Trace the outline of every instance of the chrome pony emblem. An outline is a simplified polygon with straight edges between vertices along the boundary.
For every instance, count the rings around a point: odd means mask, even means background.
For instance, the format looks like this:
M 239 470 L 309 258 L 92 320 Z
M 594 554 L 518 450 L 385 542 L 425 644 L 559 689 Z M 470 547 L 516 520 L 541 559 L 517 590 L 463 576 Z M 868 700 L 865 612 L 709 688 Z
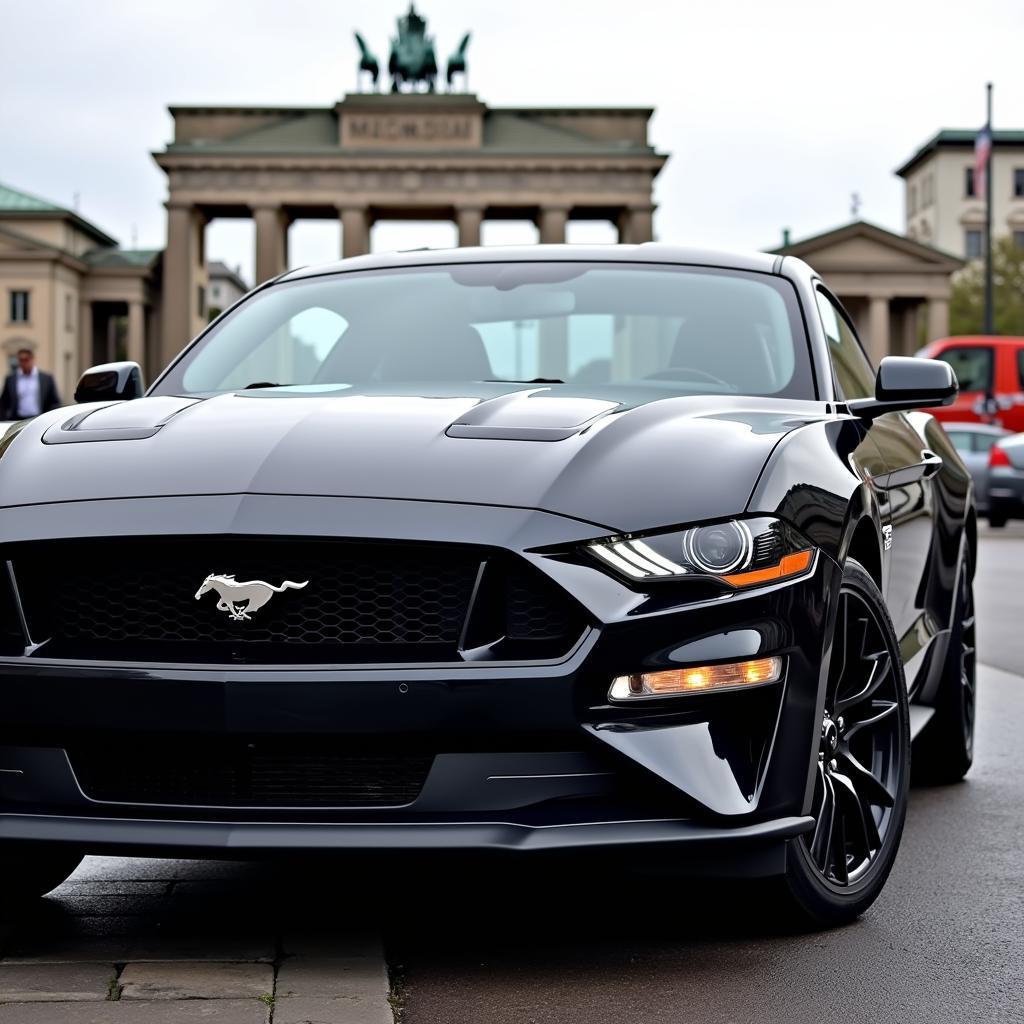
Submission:
M 197 600 L 212 589 L 219 597 L 217 609 L 227 612 L 233 621 L 249 621 L 252 614 L 267 604 L 274 595 L 289 589 L 304 589 L 309 581 L 299 583 L 286 580 L 278 587 L 261 581 L 238 582 L 233 574 L 210 574 L 206 578 L 195 595 Z

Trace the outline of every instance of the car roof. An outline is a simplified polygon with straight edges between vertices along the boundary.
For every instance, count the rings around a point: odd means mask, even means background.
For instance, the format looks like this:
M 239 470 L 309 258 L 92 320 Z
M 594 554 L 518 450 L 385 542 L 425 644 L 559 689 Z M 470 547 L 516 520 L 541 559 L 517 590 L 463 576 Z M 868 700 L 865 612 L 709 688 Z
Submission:
M 471 247 L 444 249 L 424 249 L 363 255 L 321 265 L 298 268 L 283 275 L 276 280 L 288 281 L 334 273 L 381 269 L 406 268 L 459 263 L 526 262 L 567 261 L 580 262 L 619 262 L 705 266 L 778 274 L 783 258 L 776 255 L 751 251 L 731 252 L 654 243 L 643 243 L 636 245 L 580 245 L 574 244 Z M 798 264 L 797 260 L 787 259 L 787 264 Z
M 991 424 L 968 421 L 945 421 L 943 425 L 947 432 L 952 431 L 962 431 L 998 435 L 1009 435 L 1011 432 L 1001 427 Z
M 1005 345 L 1017 347 L 1024 346 L 1024 337 L 1016 336 L 1007 336 L 983 335 L 977 336 L 972 335 L 968 336 L 953 336 L 934 340 L 926 348 L 930 350 L 939 346 L 945 347 L 951 345 L 970 347 L 985 345 Z

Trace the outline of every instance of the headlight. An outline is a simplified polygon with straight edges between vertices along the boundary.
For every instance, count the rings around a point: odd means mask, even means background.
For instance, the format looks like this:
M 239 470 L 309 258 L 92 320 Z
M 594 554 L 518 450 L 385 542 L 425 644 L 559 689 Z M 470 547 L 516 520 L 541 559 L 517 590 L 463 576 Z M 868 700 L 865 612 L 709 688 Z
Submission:
M 715 578 L 735 587 L 752 586 L 798 576 L 808 571 L 813 563 L 814 549 L 789 525 L 770 516 L 750 519 L 736 519 L 658 534 L 622 536 L 594 543 L 587 547 L 592 553 L 620 574 L 634 580 L 675 579 L 693 575 Z

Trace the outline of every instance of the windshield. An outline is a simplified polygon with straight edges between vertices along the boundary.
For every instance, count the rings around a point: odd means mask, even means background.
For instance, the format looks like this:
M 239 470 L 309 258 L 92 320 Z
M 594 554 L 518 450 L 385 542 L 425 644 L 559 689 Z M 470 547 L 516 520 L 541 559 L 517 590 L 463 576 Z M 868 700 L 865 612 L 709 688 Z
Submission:
M 807 342 L 791 284 L 771 275 L 707 268 L 612 263 L 510 262 L 465 264 L 329 274 L 276 285 L 246 301 L 201 339 L 159 384 L 154 393 L 204 395 L 253 387 L 284 386 L 323 389 L 432 382 L 511 381 L 566 383 L 576 387 L 639 386 L 679 394 L 735 394 L 814 398 Z

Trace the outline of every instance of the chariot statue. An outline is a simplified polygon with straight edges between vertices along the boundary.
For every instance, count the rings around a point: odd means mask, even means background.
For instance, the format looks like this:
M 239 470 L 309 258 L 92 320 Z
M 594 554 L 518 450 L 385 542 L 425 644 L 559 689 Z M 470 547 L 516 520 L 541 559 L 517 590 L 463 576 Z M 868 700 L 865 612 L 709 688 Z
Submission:
M 439 71 L 434 46 L 434 37 L 427 35 L 427 23 L 411 3 L 407 13 L 397 19 L 397 35 L 391 38 L 387 69 L 391 77 L 391 92 L 418 91 L 423 84 L 428 92 L 434 92 Z M 448 60 L 445 75 L 449 92 L 453 90 L 455 75 L 461 75 L 464 83 L 467 75 L 466 52 L 471 35 L 467 32 Z M 356 31 L 355 37 L 360 53 L 358 75 L 361 81 L 364 72 L 370 76 L 373 90 L 377 90 L 380 64 L 362 36 Z

